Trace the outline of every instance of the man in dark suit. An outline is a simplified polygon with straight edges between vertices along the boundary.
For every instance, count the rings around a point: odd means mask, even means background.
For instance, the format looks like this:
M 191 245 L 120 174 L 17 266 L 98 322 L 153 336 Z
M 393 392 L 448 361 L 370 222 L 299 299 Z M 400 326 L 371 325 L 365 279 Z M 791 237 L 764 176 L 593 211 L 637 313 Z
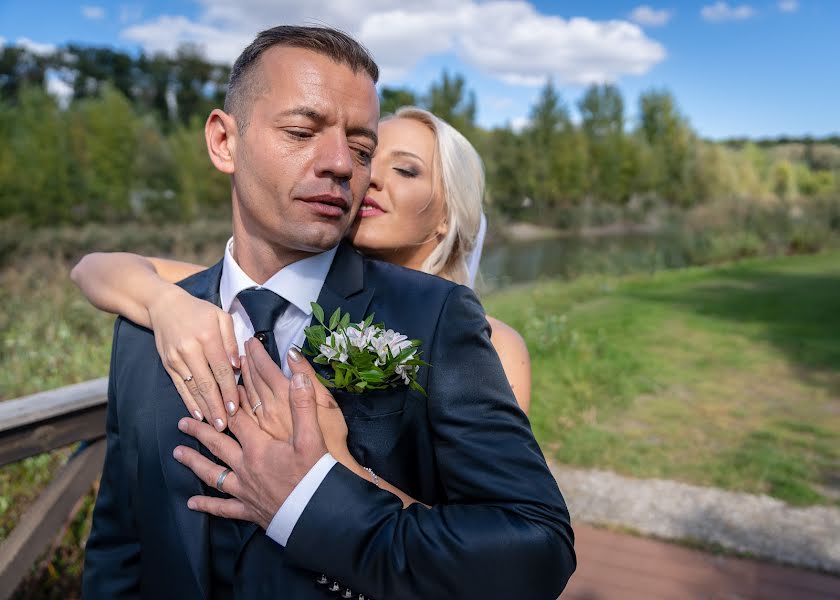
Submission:
M 417 375 L 428 396 L 403 388 L 359 394 L 335 393 L 347 421 L 349 450 L 358 461 L 423 503 L 404 508 L 399 499 L 336 463 L 327 451 L 316 419 L 312 382 L 296 374 L 290 391 L 295 432 L 289 441 L 273 439 L 240 414 L 230 420 L 238 441 L 190 418 L 159 358 L 152 332 L 122 318 L 116 322 L 109 384 L 108 451 L 85 562 L 84 591 L 88 598 L 321 598 L 333 595 L 318 573 L 340 582 L 344 597 L 405 598 L 555 598 L 576 566 L 567 509 L 494 353 L 482 308 L 470 290 L 435 277 L 362 257 L 342 240 L 367 190 L 378 115 L 377 68 L 365 51 L 346 35 L 324 28 L 279 27 L 260 34 L 235 63 L 224 111 L 213 111 L 206 125 L 207 148 L 216 167 L 232 176 L 233 238 L 221 263 L 180 283 L 185 291 L 232 311 L 245 310 L 244 322 L 280 359 L 291 344 L 277 323 L 304 323 L 306 289 L 329 314 L 338 306 L 356 322 L 373 312 L 387 326 L 423 342 L 424 358 L 433 365 Z M 277 301 L 267 326 L 258 325 L 268 296 Z M 215 487 L 233 496 L 211 497 Z

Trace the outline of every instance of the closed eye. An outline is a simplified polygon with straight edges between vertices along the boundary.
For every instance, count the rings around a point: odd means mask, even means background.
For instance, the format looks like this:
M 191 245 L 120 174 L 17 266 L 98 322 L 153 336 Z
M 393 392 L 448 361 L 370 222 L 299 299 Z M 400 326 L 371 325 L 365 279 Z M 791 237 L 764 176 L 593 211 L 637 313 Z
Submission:
M 406 169 L 398 167 L 394 167 L 394 170 L 402 176 L 408 178 L 414 178 L 418 176 L 418 173 L 415 171 L 410 169 Z

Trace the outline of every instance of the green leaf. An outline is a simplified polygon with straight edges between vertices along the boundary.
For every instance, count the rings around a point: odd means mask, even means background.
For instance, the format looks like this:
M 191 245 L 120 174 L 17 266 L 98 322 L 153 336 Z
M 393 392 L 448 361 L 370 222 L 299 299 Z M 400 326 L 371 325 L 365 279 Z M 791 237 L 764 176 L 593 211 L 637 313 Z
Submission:
M 334 389 L 336 386 L 333 382 L 316 373 L 316 376 L 320 383 L 326 387 L 330 389 Z
M 340 323 L 341 327 L 346 328 L 350 325 L 350 315 L 349 313 L 345 313 L 341 319 Z
M 322 307 L 315 302 L 311 302 L 311 307 L 313 311 L 313 314 L 318 322 L 322 325 L 324 325 L 324 312 Z
M 329 364 L 329 361 L 326 357 L 319 355 L 313 359 L 313 363 L 314 362 L 318 364 L 327 365 Z
M 425 391 L 422 386 L 419 385 L 416 381 L 412 379 L 409 385 L 411 389 L 419 392 L 425 397 L 427 396 Z
M 371 313 L 364 321 L 364 328 L 366 328 L 370 326 L 373 320 L 374 316 L 375 313 Z
M 341 317 L 341 311 L 339 306 L 334 312 L 331 316 L 329 323 L 329 327 L 328 327 L 331 331 L 335 329 L 339 322 Z
M 379 369 L 368 369 L 370 370 L 360 371 L 359 374 L 362 380 L 370 382 L 379 382 L 384 381 L 385 377 L 384 372 Z

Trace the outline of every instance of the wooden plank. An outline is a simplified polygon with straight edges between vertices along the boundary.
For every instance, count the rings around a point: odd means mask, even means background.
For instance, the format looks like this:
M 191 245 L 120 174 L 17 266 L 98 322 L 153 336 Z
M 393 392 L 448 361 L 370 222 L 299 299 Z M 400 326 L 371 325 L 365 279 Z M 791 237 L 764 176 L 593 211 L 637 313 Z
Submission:
M 106 404 L 95 404 L 68 414 L 55 416 L 43 421 L 23 425 L 14 429 L 0 430 L 0 466 L 82 440 L 92 440 L 105 436 Z
M 717 556 L 663 542 L 619 534 L 578 524 L 576 528 L 576 547 L 578 555 L 578 569 L 569 585 L 569 596 L 581 598 L 642 598 L 658 596 L 675 597 L 722 597 L 775 599 L 822 598 L 840 598 L 840 578 L 751 560 Z
M 107 390 L 108 378 L 104 377 L 26 396 L 21 398 L 0 402 L 0 432 L 8 431 L 55 417 L 87 409 L 94 406 L 107 404 Z
M 5 541 L 0 546 L 0 600 L 9 598 L 38 557 L 48 548 L 76 503 L 90 488 L 94 480 L 100 473 L 103 465 L 106 445 L 103 439 L 84 448 L 64 465 L 55 478 L 21 518 L 18 524 Z

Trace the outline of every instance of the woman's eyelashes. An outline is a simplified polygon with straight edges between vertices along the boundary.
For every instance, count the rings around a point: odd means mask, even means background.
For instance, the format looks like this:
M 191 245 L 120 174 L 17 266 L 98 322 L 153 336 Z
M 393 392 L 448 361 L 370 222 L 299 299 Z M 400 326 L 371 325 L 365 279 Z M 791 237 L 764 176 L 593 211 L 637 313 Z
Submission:
M 394 169 L 397 173 L 406 178 L 414 178 L 418 176 L 418 171 L 411 167 L 394 167 Z

